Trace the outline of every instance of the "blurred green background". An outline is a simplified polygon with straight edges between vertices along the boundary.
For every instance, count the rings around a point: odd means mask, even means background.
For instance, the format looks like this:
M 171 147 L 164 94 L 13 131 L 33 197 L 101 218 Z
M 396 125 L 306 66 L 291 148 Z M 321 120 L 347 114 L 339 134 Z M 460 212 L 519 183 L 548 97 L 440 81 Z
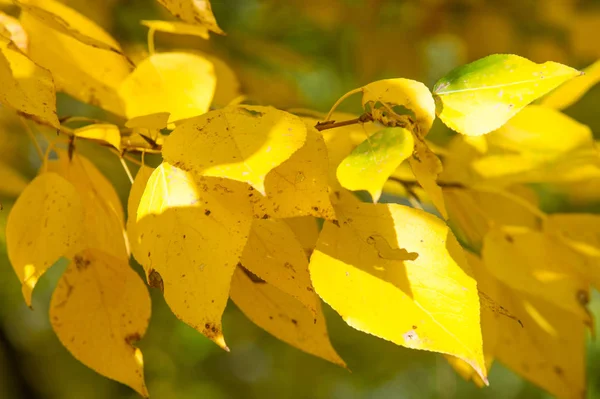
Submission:
M 157 50 L 191 48 L 214 54 L 233 68 L 249 101 L 283 108 L 296 107 L 325 111 L 346 91 L 384 77 L 403 77 L 421 80 L 431 87 L 436 80 L 454 67 L 492 53 L 515 53 L 539 62 L 551 60 L 582 68 L 600 58 L 600 1 L 572 0 L 327 0 L 212 0 L 213 9 L 220 25 L 228 34 L 208 41 L 190 37 L 178 37 L 157 33 Z M 144 353 L 147 385 L 153 398 L 463 398 L 543 398 L 549 396 L 496 362 L 490 376 L 491 386 L 482 390 L 460 379 L 440 355 L 405 349 L 349 328 L 330 308 L 325 309 L 333 345 L 348 364 L 352 373 L 303 353 L 276 340 L 251 323 L 230 303 L 224 317 L 224 331 L 231 353 L 225 353 L 199 333 L 174 318 L 158 291 L 152 289 L 153 315 L 147 335 L 139 344 Z M 15 193 L 1 189 L 3 209 L 0 218 L 0 398 L 137 398 L 131 389 L 104 378 L 77 362 L 61 345 L 51 329 L 48 317 L 49 298 L 65 264 L 59 263 L 39 282 L 31 311 L 23 302 L 18 281 L 8 262 L 5 247 L 4 226 Z M 147 29 L 138 23 L 143 19 L 171 19 L 153 0 L 68 0 L 64 1 L 100 24 L 140 60 L 145 54 Z M 30 180 L 39 166 L 38 159 L 18 120 L 0 109 L 1 160 L 17 169 L 20 175 L 0 178 Z M 600 199 L 578 194 L 577 187 L 544 186 L 538 187 L 544 210 L 551 212 L 600 212 Z M 117 158 L 104 149 L 83 144 L 77 149 L 90 156 L 101 170 L 114 182 L 125 205 L 129 184 Z M 586 124 L 600 137 L 600 87 L 596 87 L 565 113 Z M 600 344 L 588 341 L 588 398 L 600 397 Z M 111 120 L 99 110 L 62 95 L 59 99 L 59 116 L 80 115 Z M 432 133 L 433 140 L 443 144 L 452 135 L 437 122 Z M 596 293 L 590 307 L 595 315 L 600 315 L 600 296 Z M 358 102 L 347 101 L 341 110 L 358 111 Z

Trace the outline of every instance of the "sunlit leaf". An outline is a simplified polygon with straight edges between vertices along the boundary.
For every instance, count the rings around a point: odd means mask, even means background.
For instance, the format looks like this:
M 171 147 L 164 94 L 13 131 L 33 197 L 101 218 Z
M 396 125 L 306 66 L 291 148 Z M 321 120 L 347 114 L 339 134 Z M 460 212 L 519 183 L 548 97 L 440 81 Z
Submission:
M 128 60 L 119 53 L 91 46 L 48 25 L 28 12 L 23 12 L 20 17 L 21 23 L 29 35 L 29 49 L 28 54 L 34 62 L 50 71 L 55 81 L 58 90 L 63 91 L 84 102 L 101 107 L 120 116 L 124 113 L 123 105 L 116 91 L 123 79 L 129 74 L 131 66 Z M 115 48 L 119 48 L 118 43 L 103 30 L 90 20 L 72 9 L 58 2 L 51 0 L 28 0 L 27 4 L 41 8 L 47 12 L 60 17 L 63 22 L 73 29 L 86 36 Z
M 185 23 L 185 22 L 170 21 L 152 20 L 144 20 L 140 22 L 141 24 L 157 31 L 175 34 L 186 35 L 198 36 L 208 40 L 209 37 L 209 31 L 207 27 Z
M 76 190 L 71 183 L 55 173 L 44 173 L 33 180 L 18 198 L 8 217 L 6 231 L 8 257 L 22 284 L 22 291 L 26 302 L 30 307 L 33 288 L 44 272 L 63 256 L 77 245 L 83 232 L 84 222 L 84 210 L 82 202 Z
M 119 93 L 125 104 L 126 116 L 130 119 L 151 114 L 166 112 L 170 113 L 169 122 L 172 122 L 197 116 L 207 112 L 211 103 L 215 89 L 216 82 L 212 63 L 201 56 L 182 52 L 171 52 L 152 55 L 140 63 L 132 73 L 125 80 L 119 89 Z
M 251 231 L 240 261 L 242 266 L 263 280 L 285 293 L 292 296 L 308 309 L 316 313 L 318 300 L 314 293 L 308 270 L 308 259 L 302 246 L 288 225 L 281 220 L 272 219 L 268 220 L 254 220 Z
M 77 253 L 62 276 L 52 297 L 50 308 L 50 317 L 53 328 L 63 345 L 80 361 L 100 374 L 130 386 L 146 398 L 148 394 L 144 381 L 142 352 L 133 345 L 145 334 L 151 314 L 151 304 L 146 286 L 140 278 L 129 266 L 127 260 L 115 258 L 95 248 Z
M 73 184 L 80 196 L 83 204 L 85 217 L 82 237 L 76 248 L 76 252 L 89 248 L 99 249 L 120 259 L 129 259 L 124 226 L 123 208 L 118 195 L 110 181 L 97 169 L 91 161 L 79 154 L 75 153 L 70 160 L 67 151 L 59 150 L 59 160 L 49 162 L 47 166 L 49 171 L 58 173 Z M 71 251 L 70 256 L 74 255 Z
M 268 107 L 254 106 L 240 106 L 217 110 L 187 121 L 178 126 L 165 141 L 163 152 L 164 159 L 175 166 L 205 176 L 223 177 L 248 183 L 261 193 L 266 193 L 265 180 L 269 172 L 287 160 L 305 143 L 307 129 L 302 120 L 291 114 Z
M 369 192 L 374 202 L 378 201 L 382 192 L 383 185 L 395 169 L 412 154 L 414 145 L 413 135 L 406 129 L 402 128 L 385 128 L 369 137 L 352 151 L 337 168 L 337 179 L 343 187 L 350 190 L 365 190 Z
M 40 67 L 33 62 L 7 39 L 0 35 L 0 79 L 3 85 L 0 95 L 0 103 L 14 110 L 19 114 L 34 120 L 39 123 L 55 127 L 60 125 L 56 112 L 56 94 L 52 75 L 45 69 Z
M 485 380 L 486 374 L 482 351 L 479 302 L 476 284 L 459 244 L 441 219 L 419 210 L 395 204 L 365 204 L 349 200 L 346 193 L 341 206 L 336 208 L 337 223 L 326 222 L 309 265 L 312 281 L 316 291 L 327 303 L 335 309 L 350 326 L 409 348 L 429 350 L 453 355 L 467 361 Z
M 231 277 L 240 258 L 249 235 L 252 218 L 252 208 L 247 196 L 249 186 L 242 183 L 224 179 L 208 177 L 196 177 L 189 173 L 163 162 L 150 176 L 137 210 L 136 236 L 131 238 L 137 247 L 136 252 L 143 257 L 137 259 L 144 267 L 148 276 L 160 276 L 166 302 L 177 317 L 205 335 L 222 347 L 226 348 L 221 325 L 221 316 L 227 302 Z
M 150 167 L 143 165 L 137 172 L 129 193 L 127 207 L 127 218 L 126 229 L 129 240 L 130 250 L 134 257 L 139 263 L 146 255 L 139 251 L 140 238 L 137 232 L 137 211 L 148 181 L 154 169 Z
M 435 206 L 442 216 L 447 219 L 447 214 L 442 191 L 437 182 L 438 175 L 442 172 L 443 168 L 440 160 L 428 146 L 425 140 L 414 134 L 414 151 L 412 155 L 409 159 L 409 163 L 412 171 L 418 182 L 428 195 Z
M 267 198 L 264 202 L 264 212 L 269 215 L 282 218 L 303 216 L 310 215 L 329 220 L 336 218 L 329 198 L 328 179 L 328 166 L 327 149 L 320 133 L 310 126 L 306 126 L 306 141 L 303 146 L 294 153 L 280 165 L 268 172 L 264 184 Z
M 115 125 L 109 124 L 93 124 L 74 130 L 74 136 L 93 140 L 105 144 L 110 145 L 120 152 L 121 146 L 121 136 L 119 128 Z
M 125 124 L 126 127 L 135 129 L 136 128 L 154 129 L 158 130 L 163 129 L 167 127 L 170 114 L 167 112 L 160 112 L 156 113 L 134 117 L 128 120 Z
M 235 272 L 232 280 L 231 297 L 234 302 L 251 321 L 279 339 L 303 351 L 344 367 L 346 366 L 330 343 L 324 317 L 322 313 L 320 303 L 317 302 L 316 316 L 295 299 L 279 290 L 269 283 L 252 281 L 239 267 Z M 316 300 L 316 295 L 312 294 Z
M 0 34 L 0 36 L 4 36 L 12 41 L 19 49 L 25 53 L 27 53 L 28 45 L 28 36 L 20 23 L 18 19 L 4 13 L 5 12 L 0 12 L 0 31 L 4 32 Z
M 561 110 L 569 107 L 583 97 L 588 90 L 597 84 L 600 80 L 600 60 L 583 69 L 584 75 L 576 79 L 571 80 L 557 88 L 541 99 L 540 104 L 543 106 Z
M 417 81 L 406 79 L 398 78 L 377 81 L 369 84 L 362 88 L 363 94 L 362 101 L 363 107 L 369 106 L 371 110 L 377 109 L 389 116 L 396 117 L 394 107 L 400 106 L 412 113 L 411 118 L 416 124 L 421 135 L 425 136 L 431 127 L 435 118 L 435 103 L 431 93 L 427 87 L 422 83 Z M 374 114 L 377 120 L 379 114 Z M 386 120 L 382 120 L 386 126 Z
M 495 54 L 455 69 L 436 83 L 433 90 L 438 115 L 446 125 L 460 133 L 470 135 L 478 135 L 485 134 L 500 127 L 529 103 L 542 96 L 566 81 L 581 74 L 578 70 L 553 62 L 547 62 L 543 64 L 537 64 L 516 55 L 505 55 Z
M 224 32 L 220 29 L 212 12 L 211 4 L 209 0 L 156 0 L 171 12 L 175 16 L 186 22 L 203 26 L 216 33 L 223 34 Z

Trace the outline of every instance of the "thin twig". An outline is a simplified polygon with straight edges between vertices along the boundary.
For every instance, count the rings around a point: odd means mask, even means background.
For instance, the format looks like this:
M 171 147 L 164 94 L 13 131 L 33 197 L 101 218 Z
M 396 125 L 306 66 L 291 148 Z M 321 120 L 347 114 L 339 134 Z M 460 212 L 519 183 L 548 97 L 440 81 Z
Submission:
M 132 185 L 134 181 L 134 179 L 130 170 L 126 163 L 124 158 L 121 156 L 119 156 L 119 159 Z
M 354 119 L 336 122 L 337 121 L 327 121 L 319 122 L 314 126 L 318 131 L 322 131 L 328 129 L 352 125 L 357 124 L 361 124 L 373 121 L 371 114 L 365 113 L 359 117 Z

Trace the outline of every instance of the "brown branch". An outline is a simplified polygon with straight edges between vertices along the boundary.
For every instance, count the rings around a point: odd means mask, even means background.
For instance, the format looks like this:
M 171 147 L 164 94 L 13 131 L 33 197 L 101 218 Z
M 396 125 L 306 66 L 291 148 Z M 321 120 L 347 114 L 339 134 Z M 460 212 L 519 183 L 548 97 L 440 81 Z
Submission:
M 464 184 L 456 182 L 449 182 L 437 181 L 438 186 L 442 188 L 455 189 L 469 189 Z M 419 186 L 419 183 L 416 181 L 405 180 L 391 176 L 389 179 L 390 180 L 398 183 L 405 187 L 408 191 L 409 187 L 411 189 L 414 187 Z
M 330 121 L 318 122 L 314 127 L 319 131 L 356 124 L 361 124 L 373 121 L 372 117 L 369 113 L 365 113 L 359 117 L 354 119 L 337 122 L 335 121 Z

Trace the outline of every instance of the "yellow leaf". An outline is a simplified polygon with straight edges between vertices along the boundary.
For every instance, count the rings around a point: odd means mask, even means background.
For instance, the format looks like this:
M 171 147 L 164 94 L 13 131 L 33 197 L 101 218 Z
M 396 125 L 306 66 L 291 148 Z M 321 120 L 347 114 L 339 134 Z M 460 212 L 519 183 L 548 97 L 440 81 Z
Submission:
M 579 298 L 583 295 L 588 295 L 589 284 L 582 273 L 585 269 L 585 263 L 578 253 L 556 239 L 543 233 L 531 231 L 522 227 L 497 227 L 490 230 L 484 238 L 482 253 L 482 258 L 489 272 L 496 278 L 513 289 L 533 295 L 555 306 L 572 313 L 587 323 L 591 322 L 589 315 Z
M 154 129 L 159 130 L 167 127 L 170 114 L 167 112 L 160 112 L 156 113 L 140 116 L 129 119 L 125 124 L 125 127 L 135 129 L 135 128 Z
M 174 122 L 203 114 L 207 112 L 212 101 L 215 89 L 216 81 L 212 63 L 199 55 L 180 52 L 171 52 L 152 55 L 140 63 L 136 68 L 123 82 L 119 90 L 119 94 L 125 103 L 126 115 L 129 119 L 155 113 L 170 112 L 169 122 Z
M 574 69 L 554 62 L 537 64 L 519 56 L 495 54 L 455 69 L 436 83 L 433 90 L 437 113 L 444 123 L 457 132 L 468 135 L 482 135 L 499 128 L 529 103 L 544 95 L 568 80 L 582 73 Z
M 28 12 L 23 12 L 20 17 L 21 22 L 24 28 L 29 34 L 29 50 L 28 54 L 34 62 L 50 71 L 55 81 L 58 90 L 63 91 L 81 101 L 101 107 L 118 115 L 123 115 L 124 111 L 122 103 L 116 91 L 123 79 L 129 74 L 131 66 L 125 57 L 115 52 L 91 46 L 48 25 Z M 27 0 L 28 5 L 35 6 L 61 18 L 68 26 L 86 36 L 115 48 L 119 49 L 118 43 L 89 19 L 60 3 L 52 0 Z
M 562 110 L 572 105 L 585 95 L 586 92 L 600 81 L 600 60 L 583 69 L 584 75 L 576 79 L 571 80 L 557 88 L 541 99 L 540 105 L 558 110 Z
M 83 219 L 84 211 L 82 202 L 73 185 L 62 177 L 54 173 L 44 173 L 33 180 L 22 193 L 11 210 L 7 220 L 6 235 L 8 255 L 12 265 L 22 283 L 22 291 L 27 305 L 31 305 L 32 292 L 38 280 L 44 273 L 51 266 L 74 247 L 78 243 L 83 232 Z
M 0 80 L 3 84 L 3 88 L 0 93 L 0 104 L 13 109 L 19 114 L 34 120 L 39 123 L 51 126 L 56 128 L 60 126 L 56 112 L 56 94 L 52 76 L 47 70 L 40 67 L 33 62 L 7 39 L 0 35 Z
M 154 169 L 148 166 L 142 165 L 136 175 L 128 197 L 127 210 L 127 220 L 126 229 L 129 240 L 130 250 L 136 260 L 141 261 L 146 256 L 139 249 L 140 240 L 137 231 L 137 211 L 148 181 Z
M 435 118 L 435 103 L 431 93 L 427 87 L 422 83 L 417 81 L 406 79 L 398 78 L 377 81 L 369 84 L 362 88 L 363 93 L 362 102 L 363 107 L 369 106 L 373 115 L 385 125 L 385 117 L 382 121 L 372 110 L 378 110 L 389 116 L 398 117 L 393 110 L 394 107 L 399 106 L 403 107 L 410 111 L 414 116 L 414 120 L 410 119 L 417 124 L 419 134 L 424 137 L 430 129 Z M 377 106 L 379 102 L 382 106 Z
M 177 317 L 205 335 L 222 347 L 226 348 L 221 325 L 221 316 L 227 302 L 231 277 L 240 258 L 248 237 L 252 220 L 252 209 L 247 197 L 249 185 L 225 179 L 207 177 L 196 177 L 189 173 L 163 162 L 150 176 L 137 210 L 136 236 L 131 239 L 136 241 L 137 251 L 142 257 L 137 259 L 144 267 L 148 276 L 154 275 L 156 280 L 160 275 L 166 302 Z
M 355 148 L 342 162 L 337 169 L 337 179 L 344 188 L 355 191 L 360 190 L 365 190 L 369 192 L 374 202 L 378 201 L 381 195 L 383 186 L 393 171 L 397 169 L 400 164 L 412 154 L 414 146 L 414 141 L 411 132 L 404 128 L 395 127 L 383 129 L 369 137 Z
M 217 108 L 224 107 L 230 104 L 234 100 L 241 96 L 241 84 L 236 74 L 227 63 L 211 54 L 203 54 L 204 57 L 213 64 L 215 76 L 217 82 L 212 105 Z
M 281 218 L 304 216 L 313 216 L 331 220 L 335 218 L 335 214 L 329 198 L 328 179 L 328 167 L 327 150 L 323 138 L 317 130 L 307 124 L 306 129 L 306 140 L 303 146 L 295 152 L 286 160 L 267 174 L 264 183 L 267 199 L 261 202 L 264 207 L 262 211 L 271 216 Z
M 549 234 L 558 236 L 560 239 L 564 240 L 569 247 L 583 255 L 589 260 L 589 264 L 584 268 L 586 277 L 598 290 L 600 287 L 600 216 L 591 214 L 552 214 L 545 220 L 544 229 Z
M 75 137 L 79 137 L 89 139 L 105 144 L 109 145 L 120 151 L 121 147 L 121 136 L 119 128 L 115 125 L 109 124 L 93 124 L 74 130 Z
M 239 268 L 237 268 L 232 279 L 231 297 L 234 302 L 250 320 L 274 336 L 294 347 L 343 367 L 347 366 L 332 347 L 328 336 L 325 319 L 322 313 L 320 303 L 317 302 L 316 315 L 307 309 L 295 299 L 279 290 L 272 285 L 264 282 L 254 282 Z
M 156 0 L 162 5 L 170 11 L 175 16 L 188 23 L 201 25 L 218 34 L 224 34 L 224 32 L 220 29 L 212 12 L 211 4 L 209 0 Z
M 175 34 L 186 35 L 198 36 L 208 40 L 209 37 L 208 28 L 204 26 L 194 25 L 182 22 L 173 21 L 151 20 L 142 20 L 140 23 L 145 26 L 157 31 Z
M 319 227 L 315 218 L 310 216 L 287 218 L 283 220 L 292 230 L 294 234 L 302 246 L 309 259 L 316 245 L 319 234 Z
M 94 165 L 91 161 L 81 155 L 75 153 L 70 161 L 67 151 L 58 150 L 59 159 L 55 161 L 50 161 L 47 166 L 49 171 L 58 173 L 74 185 L 81 198 L 84 208 L 85 217 L 82 237 L 75 249 L 68 254 L 69 258 L 76 252 L 89 248 L 99 249 L 120 259 L 129 259 L 129 255 L 124 226 L 123 208 L 119 197 L 111 183 Z
M 442 164 L 438 157 L 429 148 L 425 140 L 414 134 L 414 142 L 415 146 L 413 154 L 409 159 L 409 163 L 413 173 L 418 182 L 428 195 L 433 203 L 444 219 L 448 218 L 446 207 L 444 201 L 442 190 L 437 183 L 438 176 L 443 170 Z
M 0 34 L 11 40 L 19 49 L 25 53 L 27 53 L 28 45 L 28 36 L 19 21 L 15 18 L 0 11 L 0 28 L 6 31 Z
M 288 159 L 305 144 L 308 130 L 302 120 L 291 114 L 268 107 L 256 106 L 239 106 L 213 111 L 185 122 L 178 126 L 165 141 L 163 149 L 163 158 L 174 166 L 205 176 L 223 177 L 248 183 L 265 196 L 265 179 L 268 173 Z
M 365 204 L 350 200 L 344 193 L 342 206 L 336 208 L 338 223 L 326 222 L 310 262 L 309 268 L 314 288 L 324 301 L 334 308 L 350 326 L 409 348 L 428 350 L 452 355 L 467 361 L 485 380 L 486 374 L 482 351 L 479 302 L 476 284 L 459 244 L 441 219 L 419 210 L 395 204 Z M 383 251 L 378 242 L 387 243 L 387 251 Z
M 314 294 L 308 271 L 308 259 L 301 245 L 290 228 L 281 220 L 271 219 L 269 220 L 255 220 L 252 224 L 251 231 L 240 261 L 241 265 L 260 278 L 285 293 L 292 296 L 308 309 L 317 314 L 317 298 Z
M 486 137 L 490 151 L 508 151 L 516 153 L 531 153 L 545 160 L 550 159 L 554 157 L 582 147 L 590 148 L 594 146 L 593 136 L 589 127 L 562 113 L 551 109 L 536 105 L 531 105 L 526 107 L 501 128 L 487 135 Z M 576 83 L 580 78 L 571 81 Z
M 86 45 L 100 49 L 114 52 L 120 55 L 124 55 L 119 47 L 111 37 L 105 34 L 102 30 L 91 24 L 89 28 L 85 30 L 79 30 L 78 23 L 71 24 L 67 18 L 65 18 L 60 14 L 64 9 L 59 6 L 54 6 L 50 3 L 46 4 L 46 0 L 42 1 L 38 0 L 14 0 L 14 3 L 20 7 L 23 13 L 27 13 L 45 25 Z M 64 6 L 72 15 L 76 15 L 73 11 Z M 89 35 L 86 31 L 89 31 Z
M 151 304 L 147 289 L 141 279 L 129 266 L 127 260 L 119 259 L 99 250 L 89 249 L 75 255 L 59 282 L 53 294 L 50 306 L 50 317 L 53 328 L 61 342 L 79 361 L 99 373 L 129 386 L 146 398 L 148 394 L 143 377 L 143 359 L 141 351 L 133 345 L 137 341 L 145 334 L 151 314 Z

